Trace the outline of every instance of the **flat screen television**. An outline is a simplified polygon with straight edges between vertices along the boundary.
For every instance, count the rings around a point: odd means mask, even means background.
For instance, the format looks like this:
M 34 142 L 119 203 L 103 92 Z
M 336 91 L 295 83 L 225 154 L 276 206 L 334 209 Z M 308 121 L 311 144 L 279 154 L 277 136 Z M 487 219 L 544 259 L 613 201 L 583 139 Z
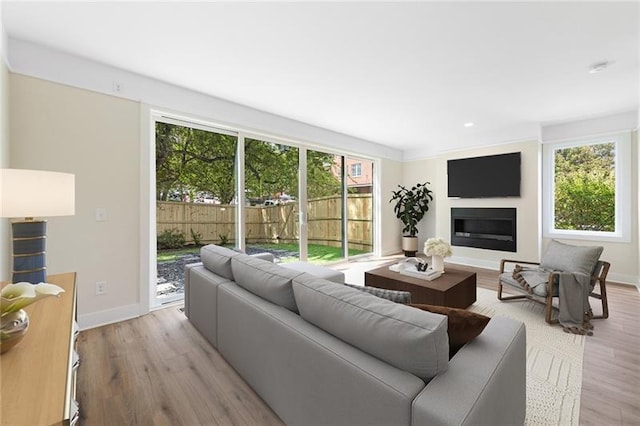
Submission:
M 471 198 L 510 197 L 520 197 L 521 169 L 521 152 L 514 152 L 505 154 L 448 160 L 447 164 L 448 182 L 448 197 Z

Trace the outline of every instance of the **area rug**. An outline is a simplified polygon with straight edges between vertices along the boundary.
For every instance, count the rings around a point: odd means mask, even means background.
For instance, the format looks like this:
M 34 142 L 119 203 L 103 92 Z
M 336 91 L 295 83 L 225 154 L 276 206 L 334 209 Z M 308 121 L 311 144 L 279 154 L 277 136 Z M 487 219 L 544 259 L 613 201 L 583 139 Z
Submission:
M 544 305 L 529 301 L 501 301 L 497 299 L 497 293 L 488 289 L 477 288 L 477 302 L 472 305 L 469 310 L 491 317 L 496 316 L 503 316 L 517 319 L 525 323 L 527 346 L 527 390 L 526 425 L 578 425 L 579 421 L 583 360 L 585 337 L 563 332 L 560 326 L 547 324 L 544 319 Z

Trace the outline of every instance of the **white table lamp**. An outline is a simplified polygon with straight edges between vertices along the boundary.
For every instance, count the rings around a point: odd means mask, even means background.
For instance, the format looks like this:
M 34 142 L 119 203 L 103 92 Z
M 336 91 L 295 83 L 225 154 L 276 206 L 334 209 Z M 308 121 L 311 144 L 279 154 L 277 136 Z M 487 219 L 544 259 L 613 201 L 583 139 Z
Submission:
M 33 283 L 46 282 L 46 221 L 41 217 L 75 215 L 75 178 L 74 174 L 35 170 L 11 169 L 0 169 L 0 217 L 11 218 L 24 218 L 12 222 L 13 250 L 13 265 L 12 282 L 29 282 Z

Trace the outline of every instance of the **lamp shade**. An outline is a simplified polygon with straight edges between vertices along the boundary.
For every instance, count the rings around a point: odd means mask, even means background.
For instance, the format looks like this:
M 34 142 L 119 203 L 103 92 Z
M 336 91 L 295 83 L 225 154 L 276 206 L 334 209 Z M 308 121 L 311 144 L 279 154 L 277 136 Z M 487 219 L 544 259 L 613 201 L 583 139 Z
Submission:
M 0 217 L 16 218 L 23 217 L 41 217 L 75 215 L 75 176 L 72 174 L 48 171 L 17 169 L 0 169 Z

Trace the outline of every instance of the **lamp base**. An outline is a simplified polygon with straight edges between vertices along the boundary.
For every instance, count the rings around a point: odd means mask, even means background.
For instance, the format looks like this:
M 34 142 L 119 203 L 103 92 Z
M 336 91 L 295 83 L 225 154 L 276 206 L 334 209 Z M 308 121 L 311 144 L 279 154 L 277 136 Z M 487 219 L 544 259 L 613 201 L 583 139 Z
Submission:
M 13 246 L 13 261 L 12 282 L 27 282 L 35 284 L 46 281 L 46 220 L 26 220 L 28 221 L 12 222 Z

